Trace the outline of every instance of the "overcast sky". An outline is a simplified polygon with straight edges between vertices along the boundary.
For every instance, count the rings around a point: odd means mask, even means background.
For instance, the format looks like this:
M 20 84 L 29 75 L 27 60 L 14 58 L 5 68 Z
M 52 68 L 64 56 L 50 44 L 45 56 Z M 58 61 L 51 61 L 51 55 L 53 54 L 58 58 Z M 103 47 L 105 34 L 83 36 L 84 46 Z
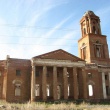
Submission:
M 70 53 L 75 55 L 78 56 L 78 44 L 77 42 L 79 38 L 80 40 L 81 35 L 80 26 L 79 22 L 82 17 L 86 11 L 90 10 L 94 11 L 95 14 L 100 17 L 101 21 L 101 24 L 102 34 L 107 36 L 109 48 L 110 48 L 110 0 L 0 0 L 0 59 L 5 59 L 6 55 L 10 55 L 11 58 L 15 58 L 30 59 L 35 56 L 48 52 L 59 49 L 63 49 Z

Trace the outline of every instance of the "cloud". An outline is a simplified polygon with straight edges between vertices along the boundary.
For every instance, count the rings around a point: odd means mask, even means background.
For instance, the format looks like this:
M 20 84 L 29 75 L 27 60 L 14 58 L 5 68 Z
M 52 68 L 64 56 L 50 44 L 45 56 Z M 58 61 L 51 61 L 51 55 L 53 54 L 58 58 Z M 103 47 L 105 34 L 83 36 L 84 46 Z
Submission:
M 33 4 L 37 4 L 37 8 L 38 6 L 37 10 L 36 10 L 31 13 L 32 17 L 30 20 L 28 20 L 26 24 L 29 26 L 34 26 L 39 19 L 41 19 L 41 16 L 45 15 L 46 13 L 47 12 L 65 3 L 67 3 L 67 1 L 63 0 L 65 1 L 60 0 L 56 1 L 58 0 L 50 0 L 52 1 L 48 0 L 44 1 L 45 0 L 39 0 L 41 1 L 37 0 L 38 1 L 33 0 L 31 3 L 33 6 Z
M 18 3 L 20 2 L 13 3 L 17 5 L 17 9 L 16 7 L 14 11 L 15 12 L 18 12 L 21 7 L 22 10 L 22 8 L 24 9 L 18 16 L 23 19 L 22 22 L 25 18 L 25 22 L 23 22 L 23 24 L 19 24 L 27 27 L 20 26 L 16 26 L 16 24 L 22 23 L 19 18 L 16 19 L 18 20 L 13 19 L 13 24 L 14 22 L 15 26 L 5 26 L 0 27 L 0 34 L 4 36 L 0 36 L 2 39 L 1 43 L 7 43 L 5 44 L 0 45 L 1 46 L 0 50 L 2 53 L 2 55 L 0 57 L 0 59 L 5 59 L 6 57 L 6 55 L 10 55 L 11 58 L 29 58 L 29 59 L 34 56 L 59 48 L 59 46 L 50 46 L 54 44 L 54 38 L 52 41 L 49 46 L 48 42 L 50 42 L 49 39 L 50 38 L 54 37 L 57 31 L 73 16 L 71 15 L 64 19 L 60 22 L 57 23 L 54 27 L 44 31 L 43 32 L 42 28 L 36 32 L 34 27 L 39 20 L 44 19 L 43 16 L 46 15 L 47 12 L 52 11 L 52 9 L 68 2 L 65 0 L 48 0 L 44 2 L 44 0 L 42 2 L 38 0 L 27 0 L 28 2 L 28 5 L 26 5 L 27 2 L 25 1 Z M 68 39 L 72 34 L 67 33 L 67 34 L 64 35 L 64 39 L 61 41 L 61 45 L 66 44 L 66 39 Z M 0 20 L 0 24 L 8 24 L 8 23 L 7 19 L 1 17 Z M 26 12 L 28 12 L 27 15 L 30 15 L 29 18 L 26 18 Z M 56 45 L 58 45 L 60 41 L 56 41 Z M 9 12 L 8 14 L 9 15 L 13 13 Z M 27 37 L 33 37 L 31 38 L 25 38 Z M 30 11 L 29 9 L 33 8 Z M 24 4 L 24 8 L 22 7 Z M 33 10 L 34 8 L 37 10 Z M 14 7 L 10 8 L 13 9 Z M 11 18 L 12 15 L 9 17 Z M 37 37 L 41 37 L 42 38 L 39 38 Z M 13 43 L 15 43 L 16 44 L 11 44 Z M 15 14 L 17 15 L 19 13 Z M 6 37 L 3 37 L 5 36 L 6 34 Z M 15 37 L 10 37 L 13 36 Z M 35 37 L 36 37 L 36 38 L 32 38 Z M 27 11 L 29 10 L 29 12 Z M 30 25 L 30 29 L 29 27 Z M 8 44 L 9 42 L 10 44 Z M 36 4 L 37 3 L 39 4 Z M 36 8 L 35 7 L 36 5 Z
M 47 38 L 52 37 L 52 33 L 53 34 L 65 23 L 73 16 L 71 14 L 70 16 L 66 18 L 59 23 L 53 28 L 48 32 L 42 35 L 41 38 L 38 42 L 40 43 L 46 39 L 44 38 Z

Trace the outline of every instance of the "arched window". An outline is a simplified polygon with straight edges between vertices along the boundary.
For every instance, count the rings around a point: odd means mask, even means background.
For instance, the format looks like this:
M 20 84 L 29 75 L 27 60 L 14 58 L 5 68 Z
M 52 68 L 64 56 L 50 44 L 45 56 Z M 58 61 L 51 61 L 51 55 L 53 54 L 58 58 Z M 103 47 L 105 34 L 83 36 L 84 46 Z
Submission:
M 21 96 L 21 84 L 15 84 L 15 96 Z
M 97 34 L 97 32 L 95 26 L 93 26 L 93 33 L 96 34 Z
M 86 59 L 86 48 L 87 47 L 83 48 L 83 58 Z
M 86 58 L 86 48 L 85 43 L 82 44 L 81 53 L 81 58 L 85 60 Z
M 103 45 L 99 42 L 101 41 L 97 40 L 94 46 L 94 56 L 98 58 L 100 58 L 104 57 L 104 50 Z
M 100 53 L 101 49 L 100 51 L 100 46 L 96 45 L 96 55 L 97 57 L 101 57 L 101 51 Z
M 35 96 L 40 96 L 40 89 L 39 84 L 36 84 L 35 91 Z
M 61 85 L 57 86 L 57 99 L 60 99 L 61 97 L 61 86 L 59 86 Z
M 84 36 L 86 33 L 86 29 L 84 27 Z
M 92 85 L 88 85 L 89 96 L 93 96 L 93 86 Z
M 50 87 L 51 86 L 47 85 L 47 96 L 50 96 Z
M 57 73 L 57 77 L 60 77 L 60 73 L 58 71 Z

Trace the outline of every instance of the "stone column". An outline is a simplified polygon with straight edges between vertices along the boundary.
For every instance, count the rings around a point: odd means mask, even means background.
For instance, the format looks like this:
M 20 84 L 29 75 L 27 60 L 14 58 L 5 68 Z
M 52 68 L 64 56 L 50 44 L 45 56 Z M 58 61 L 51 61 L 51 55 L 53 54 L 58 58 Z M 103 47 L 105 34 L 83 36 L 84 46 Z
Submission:
M 67 68 L 65 66 L 63 69 L 63 77 L 64 89 L 64 99 L 68 99 L 68 81 L 67 72 Z
M 77 74 L 77 68 L 75 66 L 73 69 L 73 86 L 74 92 L 73 90 L 74 98 L 74 99 L 78 99 L 78 94 L 79 90 L 78 92 L 78 87 Z
M 42 97 L 44 101 L 47 100 L 47 83 L 46 81 L 47 77 L 46 79 L 47 75 L 46 77 L 47 71 L 47 67 L 45 66 L 43 66 L 42 79 Z
M 88 34 L 88 30 L 87 21 L 87 17 L 85 21 L 86 27 L 86 34 Z
M 56 100 L 58 99 L 57 94 L 57 67 L 55 65 L 53 68 L 53 99 Z
M 85 68 L 82 68 L 82 72 L 83 80 L 83 95 L 84 99 L 87 99 L 87 85 L 86 76 L 87 78 Z
M 32 66 L 32 70 L 31 79 L 31 101 L 35 101 L 35 66 Z
M 99 34 L 103 34 L 101 32 L 100 20 L 98 21 L 99 29 Z
M 109 77 L 109 88 L 108 95 L 110 95 L 110 73 L 108 73 Z
M 109 89 L 110 87 L 110 73 L 108 73 L 109 79 Z
M 103 92 L 103 96 L 105 100 L 107 98 L 106 89 L 105 78 L 105 74 L 106 73 L 102 72 L 102 82 Z
M 89 28 L 91 34 L 92 32 L 92 26 L 91 19 L 89 19 Z

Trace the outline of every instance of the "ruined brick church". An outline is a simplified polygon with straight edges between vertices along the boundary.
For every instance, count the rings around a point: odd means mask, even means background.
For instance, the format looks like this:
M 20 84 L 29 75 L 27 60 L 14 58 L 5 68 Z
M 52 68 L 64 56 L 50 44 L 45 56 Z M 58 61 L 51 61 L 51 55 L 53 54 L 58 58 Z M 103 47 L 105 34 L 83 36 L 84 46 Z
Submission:
M 2 99 L 10 102 L 14 102 L 18 101 L 19 102 L 32 100 L 30 101 L 40 101 L 38 100 L 46 101 L 51 100 L 72 99 L 74 100 L 79 99 L 109 99 L 110 97 L 110 63 L 109 54 L 106 36 L 101 33 L 100 21 L 99 17 L 95 15 L 93 11 L 87 11 L 83 16 L 80 22 L 82 35 L 78 42 L 78 44 L 79 58 L 61 49 L 53 51 L 48 53 L 33 57 L 31 60 L 23 59 L 10 58 L 10 56 L 7 56 L 6 60 L 0 60 L 0 99 Z

